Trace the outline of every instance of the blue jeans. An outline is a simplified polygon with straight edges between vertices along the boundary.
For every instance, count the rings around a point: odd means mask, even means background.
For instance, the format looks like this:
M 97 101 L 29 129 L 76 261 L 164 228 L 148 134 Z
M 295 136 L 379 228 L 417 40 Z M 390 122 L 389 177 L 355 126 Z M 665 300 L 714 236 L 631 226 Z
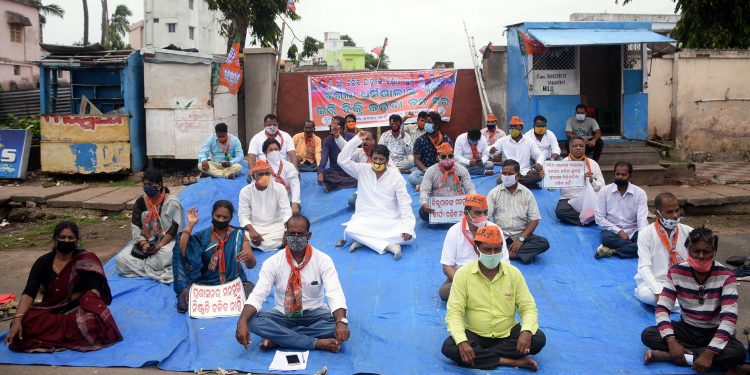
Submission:
M 248 329 L 253 333 L 263 338 L 268 339 L 283 348 L 314 350 L 316 339 L 321 338 L 335 338 L 335 319 L 328 308 L 317 309 L 304 311 L 302 317 L 296 318 L 288 318 L 282 313 L 275 309 L 258 311 L 256 315 L 248 322 Z
M 634 258 L 638 257 L 638 249 L 637 244 L 638 232 L 637 230 L 629 240 L 623 240 L 615 233 L 609 230 L 601 230 L 601 243 L 605 246 L 615 250 L 617 254 L 620 258 Z
M 485 175 L 485 171 L 488 170 L 492 170 L 494 167 L 494 163 L 490 161 L 486 163 L 482 164 L 478 164 L 474 166 L 472 166 L 465 164 L 460 163 L 463 166 L 467 169 L 470 175 Z
M 424 172 L 420 171 L 419 169 L 415 169 L 410 175 L 409 173 L 408 181 L 413 185 L 417 185 L 421 184 L 424 176 Z

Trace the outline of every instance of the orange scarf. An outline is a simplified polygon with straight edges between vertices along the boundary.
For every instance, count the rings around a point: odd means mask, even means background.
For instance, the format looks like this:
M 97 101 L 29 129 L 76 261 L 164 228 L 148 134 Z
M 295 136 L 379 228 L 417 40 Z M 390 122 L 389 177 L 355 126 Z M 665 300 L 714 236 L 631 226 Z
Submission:
M 315 142 L 313 136 L 308 137 L 305 134 L 304 139 L 306 147 L 306 153 L 305 157 L 309 159 L 315 160 L 316 149 Z
M 436 141 L 433 140 L 431 136 L 428 135 L 428 140 L 429 138 L 435 148 L 436 150 L 438 146 L 443 143 L 443 138 L 442 131 L 441 133 L 438 129 L 438 140 Z
M 458 177 L 456 172 L 455 171 L 455 163 L 453 167 L 449 170 L 447 170 L 443 171 L 443 174 L 441 178 L 441 181 L 438 187 L 438 190 L 441 189 L 447 180 L 449 175 L 453 174 L 453 183 L 455 183 L 457 188 L 457 195 L 463 195 L 463 192 L 459 177 Z M 441 170 L 440 166 L 438 166 Z
M 491 132 L 489 130 L 485 133 L 489 135 L 487 139 L 489 145 L 494 144 L 496 140 L 496 136 L 497 132 L 496 130 Z
M 304 259 L 301 265 L 295 266 L 291 250 L 287 246 L 285 250 L 286 260 L 291 269 L 291 271 L 285 293 L 284 308 L 286 317 L 301 317 L 303 312 L 302 299 L 302 290 L 301 271 L 310 261 L 312 254 L 312 248 L 308 242 L 307 248 L 306 246 Z
M 278 183 L 280 183 L 285 186 L 287 192 L 290 192 L 290 186 L 287 185 L 284 178 L 281 176 L 284 165 L 283 160 L 279 162 L 279 168 L 277 172 L 274 172 L 273 167 L 270 168 L 271 173 L 274 177 Z
M 478 143 L 477 145 L 473 145 L 469 144 L 472 154 L 472 159 L 477 160 L 481 158 L 478 149 Z
M 589 173 L 593 173 L 591 167 L 589 158 L 584 155 L 582 159 L 576 159 L 571 155 L 568 156 L 569 160 L 574 161 L 585 161 L 586 167 Z
M 144 237 L 151 239 L 155 235 L 157 240 L 163 236 L 164 232 L 160 222 L 160 207 L 168 195 L 163 188 L 161 192 L 153 202 L 149 196 L 144 194 L 143 197 L 147 207 L 147 216 L 142 220 Z
M 475 242 L 474 239 L 469 237 L 469 233 L 470 233 L 468 225 L 467 215 L 464 215 L 463 220 L 462 218 L 461 229 L 462 233 L 465 238 L 472 246 L 473 247 L 475 246 Z M 478 250 L 474 249 L 475 253 Z
M 230 146 L 230 140 L 227 136 L 227 140 L 226 143 L 220 143 L 217 138 L 217 142 L 219 145 L 225 156 L 225 160 L 228 161 L 230 161 L 231 160 L 229 152 Z M 226 144 L 226 148 L 225 146 Z
M 226 259 L 224 254 L 225 250 L 225 245 L 229 237 L 229 231 L 226 232 L 224 238 L 221 238 L 212 225 L 212 235 L 217 238 L 217 242 L 216 247 L 209 263 L 208 270 L 215 271 L 218 263 L 219 271 L 220 283 L 224 284 L 226 280 L 225 276 L 226 270 Z
M 670 266 L 681 263 L 684 260 L 677 254 L 676 247 L 679 234 L 679 230 L 678 226 L 673 229 L 675 232 L 671 242 L 671 244 L 666 234 L 666 230 L 660 225 L 658 219 L 654 224 L 655 229 L 665 249 L 670 256 Z

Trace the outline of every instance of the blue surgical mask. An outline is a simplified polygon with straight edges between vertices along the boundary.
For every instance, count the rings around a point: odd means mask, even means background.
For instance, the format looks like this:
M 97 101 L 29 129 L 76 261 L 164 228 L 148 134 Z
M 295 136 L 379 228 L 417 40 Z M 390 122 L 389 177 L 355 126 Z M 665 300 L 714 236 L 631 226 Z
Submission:
M 435 131 L 433 123 L 427 122 L 425 125 L 424 129 L 427 133 L 431 134 Z
M 143 187 L 143 190 L 144 192 L 147 196 L 152 198 L 159 194 L 159 190 L 160 190 L 158 187 L 149 185 L 147 185 Z
M 490 255 L 479 252 L 479 262 L 487 268 L 490 269 L 495 269 L 500 263 L 502 259 L 502 253 Z
M 470 140 L 469 138 L 468 143 L 473 146 L 474 146 L 478 144 L 478 141 L 476 140 Z

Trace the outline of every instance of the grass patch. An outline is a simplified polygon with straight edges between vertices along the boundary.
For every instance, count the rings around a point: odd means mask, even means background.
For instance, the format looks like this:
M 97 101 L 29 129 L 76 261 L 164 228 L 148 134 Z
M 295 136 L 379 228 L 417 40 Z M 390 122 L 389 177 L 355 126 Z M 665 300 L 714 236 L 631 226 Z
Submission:
M 62 216 L 64 217 L 46 218 L 34 223 L 29 223 L 25 224 L 17 230 L 7 233 L 0 234 L 0 250 L 11 248 L 15 249 L 24 248 L 32 249 L 41 247 L 50 246 L 52 242 L 51 238 L 55 227 L 60 221 L 71 221 L 76 223 L 79 227 L 83 229 L 87 226 L 97 224 L 102 222 L 102 217 L 92 216 L 83 216 L 79 217 L 71 216 Z M 119 212 L 107 217 L 107 221 L 123 221 L 127 220 L 125 214 Z M 82 238 L 79 242 L 79 246 L 84 246 L 86 240 Z
M 139 182 L 129 179 L 125 178 L 123 179 L 114 181 L 110 181 L 105 185 L 108 187 L 132 187 L 140 185 Z

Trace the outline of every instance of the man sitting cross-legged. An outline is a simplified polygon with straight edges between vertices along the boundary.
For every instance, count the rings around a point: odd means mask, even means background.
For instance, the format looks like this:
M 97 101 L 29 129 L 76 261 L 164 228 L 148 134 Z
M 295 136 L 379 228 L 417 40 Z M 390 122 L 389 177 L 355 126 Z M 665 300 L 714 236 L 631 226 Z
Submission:
M 714 260 L 717 251 L 718 237 L 709 229 L 703 227 L 694 229 L 689 235 L 686 244 L 688 251 L 688 260 L 671 267 L 667 275 L 667 280 L 660 294 L 655 312 L 657 325 L 645 329 L 641 335 L 642 342 L 649 348 L 644 357 L 644 364 L 660 361 L 670 361 L 681 366 L 689 366 L 688 359 L 692 357 L 692 369 L 701 372 L 709 370 L 715 364 L 731 374 L 739 373 L 737 367 L 743 363 L 746 355 L 744 347 L 734 336 L 736 327 L 738 308 L 738 294 L 735 277 L 733 272 Z M 682 306 L 681 321 L 672 321 L 669 315 L 677 301 Z
M 294 215 L 286 223 L 286 248 L 266 260 L 261 267 L 258 282 L 249 297 L 237 323 L 236 340 L 246 348 L 251 343 L 249 332 L 253 332 L 264 339 L 260 347 L 265 350 L 277 347 L 307 350 L 317 349 L 338 352 L 342 342 L 348 340 L 349 335 L 346 300 L 332 259 L 326 254 L 312 247 L 309 243 L 312 234 L 309 230 L 310 222 L 304 215 Z M 269 311 L 260 309 L 272 289 L 274 293 L 275 307 Z M 324 296 L 327 300 L 328 306 L 324 303 Z
M 438 162 L 430 167 L 425 171 L 420 192 L 420 202 L 419 215 L 422 220 L 429 222 L 429 214 L 434 211 L 429 204 L 431 197 L 448 197 L 475 193 L 476 190 L 468 170 L 455 162 L 452 146 L 445 142 L 437 147 Z
M 450 291 L 453 278 L 457 269 L 466 264 L 477 259 L 479 255 L 475 242 L 476 233 L 479 228 L 486 226 L 497 226 L 488 220 L 487 212 L 488 208 L 486 196 L 479 194 L 468 194 L 466 197 L 463 220 L 455 224 L 447 231 L 442 249 L 440 262 L 442 265 L 442 270 L 446 277 L 446 281 L 440 286 L 439 293 L 441 300 L 447 301 Z M 509 261 L 508 251 L 505 243 L 503 240 L 503 252 L 502 260 Z
M 271 168 L 266 160 L 258 160 L 250 171 L 253 182 L 242 189 L 239 195 L 239 206 L 238 215 L 240 226 L 245 229 L 253 247 L 265 251 L 277 250 L 283 243 L 284 223 L 291 217 L 292 213 L 286 189 L 282 184 L 271 180 Z
M 546 343 L 546 337 L 538 327 L 538 311 L 534 300 L 520 271 L 509 263 L 501 261 L 504 245 L 503 236 L 497 226 L 485 226 L 477 230 L 475 241 L 479 254 L 479 259 L 468 263 L 456 271 L 447 305 L 446 322 L 451 336 L 444 341 L 442 348 L 443 354 L 462 366 L 483 369 L 493 369 L 498 366 L 520 367 L 537 370 L 539 366 L 534 359 L 527 356 L 539 353 Z M 516 310 L 522 320 L 520 324 L 515 320 Z

